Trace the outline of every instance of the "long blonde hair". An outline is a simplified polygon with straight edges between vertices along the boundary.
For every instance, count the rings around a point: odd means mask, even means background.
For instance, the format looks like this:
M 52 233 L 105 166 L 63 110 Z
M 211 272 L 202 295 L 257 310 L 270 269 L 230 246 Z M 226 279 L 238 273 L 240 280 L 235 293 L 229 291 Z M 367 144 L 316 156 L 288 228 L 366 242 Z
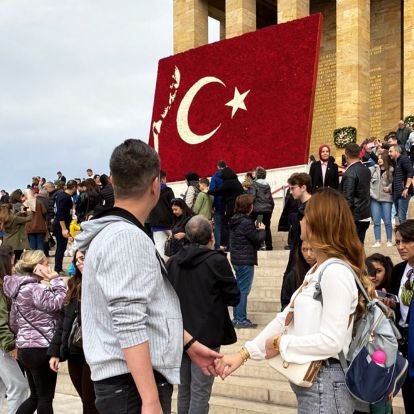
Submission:
M 45 259 L 45 255 L 43 251 L 39 250 L 28 250 L 23 253 L 20 259 L 15 266 L 15 270 L 18 275 L 24 275 L 31 274 L 36 266 L 36 265 L 41 263 Z
M 335 190 L 327 188 L 312 196 L 307 203 L 305 210 L 305 214 L 307 239 L 313 248 L 319 250 L 329 258 L 338 258 L 347 262 L 351 266 L 362 283 L 367 292 L 370 297 L 375 297 L 374 285 L 368 277 L 365 262 L 365 256 L 364 247 L 358 237 L 354 220 L 348 204 L 342 194 Z M 365 309 L 365 302 L 360 292 L 358 292 L 358 297 L 357 316 Z

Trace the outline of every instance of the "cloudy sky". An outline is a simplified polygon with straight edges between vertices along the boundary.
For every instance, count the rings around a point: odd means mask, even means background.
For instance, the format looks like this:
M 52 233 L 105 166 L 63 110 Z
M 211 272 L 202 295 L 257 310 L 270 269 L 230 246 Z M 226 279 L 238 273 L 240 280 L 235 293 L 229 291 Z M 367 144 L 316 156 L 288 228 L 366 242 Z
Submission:
M 108 161 L 112 149 L 126 137 L 148 139 L 158 60 L 172 54 L 172 0 L 69 0 L 65 1 L 47 0 L 0 0 L 0 7 L 0 143 L 0 187 L 10 190 L 27 185 L 35 174 L 54 180 L 59 169 L 67 178 L 84 177 L 88 167 L 99 173 L 108 173 Z

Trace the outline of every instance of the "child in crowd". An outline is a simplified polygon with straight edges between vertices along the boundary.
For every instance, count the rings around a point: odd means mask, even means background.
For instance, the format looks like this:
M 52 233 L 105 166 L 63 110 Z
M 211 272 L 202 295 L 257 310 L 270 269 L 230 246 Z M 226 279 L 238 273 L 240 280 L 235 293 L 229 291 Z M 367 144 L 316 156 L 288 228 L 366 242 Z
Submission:
M 200 178 L 199 183 L 200 193 L 198 193 L 195 204 L 194 205 L 193 210 L 195 214 L 199 214 L 203 216 L 209 220 L 211 220 L 212 216 L 212 211 L 214 199 L 212 195 L 207 194 L 209 187 L 209 180 L 206 178 Z

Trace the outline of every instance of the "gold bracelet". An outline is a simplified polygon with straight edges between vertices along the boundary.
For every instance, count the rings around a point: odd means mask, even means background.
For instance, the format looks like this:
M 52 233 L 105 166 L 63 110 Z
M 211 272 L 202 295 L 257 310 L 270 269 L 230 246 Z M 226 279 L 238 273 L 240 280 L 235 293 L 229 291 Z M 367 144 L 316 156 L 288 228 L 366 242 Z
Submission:
M 278 353 L 280 350 L 280 346 L 281 336 L 279 335 L 274 337 L 272 343 L 273 341 L 273 347 Z
M 248 351 L 245 347 L 242 347 L 239 351 L 239 353 L 242 359 L 242 364 L 244 364 L 250 357 L 250 355 Z

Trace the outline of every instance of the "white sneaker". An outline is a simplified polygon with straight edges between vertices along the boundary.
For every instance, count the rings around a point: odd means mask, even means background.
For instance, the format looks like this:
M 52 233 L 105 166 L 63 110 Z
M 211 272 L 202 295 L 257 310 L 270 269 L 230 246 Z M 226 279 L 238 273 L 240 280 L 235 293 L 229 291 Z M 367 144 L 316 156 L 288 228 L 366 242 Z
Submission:
M 393 247 L 394 245 L 392 241 L 387 241 L 386 246 L 389 247 Z
M 378 241 L 376 241 L 372 246 L 373 248 L 377 248 L 381 247 L 381 243 Z

